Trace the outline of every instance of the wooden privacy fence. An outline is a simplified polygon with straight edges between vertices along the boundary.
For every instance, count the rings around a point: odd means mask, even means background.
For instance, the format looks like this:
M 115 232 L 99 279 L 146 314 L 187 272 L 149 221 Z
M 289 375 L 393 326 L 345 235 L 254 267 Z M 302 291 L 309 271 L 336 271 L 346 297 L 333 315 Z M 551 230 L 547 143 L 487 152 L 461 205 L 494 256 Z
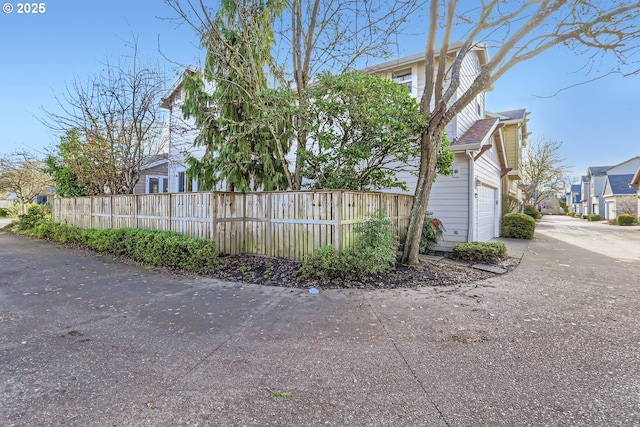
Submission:
M 136 228 L 179 232 L 188 236 L 214 239 L 217 243 L 222 254 L 255 254 L 299 260 L 319 247 L 331 245 L 337 248 L 349 247 L 354 241 L 354 227 L 379 209 L 384 209 L 401 240 L 405 240 L 413 197 L 408 195 L 385 193 L 342 191 L 299 191 L 295 192 L 259 192 L 245 193 L 223 192 L 173 193 L 134 195 L 111 195 L 70 198 L 54 198 L 52 208 L 53 221 L 84 228 Z

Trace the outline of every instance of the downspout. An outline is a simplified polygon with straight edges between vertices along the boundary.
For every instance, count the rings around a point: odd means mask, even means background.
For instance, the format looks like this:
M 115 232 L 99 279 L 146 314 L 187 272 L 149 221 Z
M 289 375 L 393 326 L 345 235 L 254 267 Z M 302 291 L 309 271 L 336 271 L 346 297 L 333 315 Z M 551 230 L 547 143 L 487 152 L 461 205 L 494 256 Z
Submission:
M 473 152 L 470 150 L 466 150 L 466 155 L 468 156 L 469 168 L 469 173 L 468 184 L 469 188 L 468 195 L 469 199 L 468 201 L 469 205 L 468 214 L 468 231 L 467 242 L 471 242 L 474 241 L 475 221 L 475 198 L 476 194 L 475 181 L 475 170 L 474 166 L 475 164 Z

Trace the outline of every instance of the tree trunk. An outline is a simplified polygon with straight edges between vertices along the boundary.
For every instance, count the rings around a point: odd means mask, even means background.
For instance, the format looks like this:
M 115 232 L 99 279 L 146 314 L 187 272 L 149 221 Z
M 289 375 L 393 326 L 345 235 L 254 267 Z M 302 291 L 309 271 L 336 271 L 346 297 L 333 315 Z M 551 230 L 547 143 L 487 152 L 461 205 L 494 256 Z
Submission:
M 403 253 L 401 263 L 405 265 L 416 265 L 420 262 L 418 258 L 421 235 L 428 204 L 431 188 L 436 176 L 438 152 L 440 150 L 442 138 L 442 130 L 434 129 L 430 127 L 422 134 L 421 141 L 421 153 L 418 180 L 413 204 L 410 215 L 410 219 Z

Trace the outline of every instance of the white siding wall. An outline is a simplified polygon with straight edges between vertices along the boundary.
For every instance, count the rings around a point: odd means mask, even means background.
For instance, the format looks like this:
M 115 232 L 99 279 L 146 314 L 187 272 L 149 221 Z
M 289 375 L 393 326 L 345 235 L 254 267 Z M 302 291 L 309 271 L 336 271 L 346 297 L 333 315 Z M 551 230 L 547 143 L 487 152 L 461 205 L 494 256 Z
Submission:
M 469 163 L 465 154 L 456 154 L 454 161 L 453 168 L 458 170 L 458 173 L 453 176 L 439 176 L 433 185 L 427 211 L 433 212 L 435 216 L 442 220 L 446 230 L 440 243 L 438 249 L 450 250 L 455 243 L 462 243 L 467 241 L 469 222 Z
M 185 163 L 186 152 L 195 157 L 201 157 L 204 153 L 204 148 L 193 148 L 193 142 L 198 134 L 194 126 L 194 121 L 183 119 L 181 106 L 182 102 L 172 105 L 170 116 L 170 123 L 171 129 L 169 151 L 168 175 L 169 179 L 169 192 L 178 192 L 178 173 L 182 171 L 186 171 L 187 167 Z
M 463 134 L 478 120 L 484 117 L 484 94 L 481 94 L 461 111 L 457 116 L 457 120 L 455 134 L 448 135 L 452 138 L 460 137 Z M 461 72 L 460 85 L 457 91 L 457 96 L 451 101 L 453 102 L 463 94 L 470 86 L 478 74 L 480 65 L 477 52 L 471 52 L 463 61 Z

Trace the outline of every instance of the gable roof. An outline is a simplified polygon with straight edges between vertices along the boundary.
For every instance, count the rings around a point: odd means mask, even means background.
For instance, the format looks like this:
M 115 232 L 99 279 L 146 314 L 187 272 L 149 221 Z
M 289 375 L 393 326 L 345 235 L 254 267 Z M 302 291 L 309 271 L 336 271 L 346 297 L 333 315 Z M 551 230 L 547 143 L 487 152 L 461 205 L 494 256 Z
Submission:
M 142 161 L 141 170 L 145 170 L 160 165 L 164 163 L 168 163 L 168 153 L 160 153 L 162 154 L 153 155 L 145 157 Z
M 612 168 L 612 166 L 592 166 L 588 168 L 588 175 L 592 176 L 595 175 L 606 175 L 606 170 Z
M 606 170 L 609 170 L 631 162 L 640 160 L 640 156 L 636 156 L 622 162 L 612 166 L 607 167 Z
M 640 193 L 640 166 L 634 175 L 630 183 L 630 186 L 637 189 Z
M 589 182 L 589 180 L 587 176 L 585 175 L 586 176 L 581 176 L 581 181 L 585 183 L 588 182 Z
M 576 193 L 580 193 L 582 188 L 580 184 L 572 184 L 570 190 L 572 192 Z
M 450 148 L 451 151 L 463 151 L 467 149 L 473 150 L 480 149 L 482 145 L 490 144 L 490 138 L 494 131 L 498 128 L 499 120 L 498 118 L 490 118 L 486 119 L 477 120 L 463 135 L 454 142 L 451 143 Z
M 161 98 L 161 108 L 170 109 L 171 103 L 173 102 L 173 98 L 179 93 L 182 87 L 182 83 L 185 75 L 194 75 L 195 71 L 187 67 L 184 71 L 167 92 L 166 96 Z
M 416 53 L 376 64 L 361 69 L 362 72 L 370 74 L 380 72 L 395 70 L 403 66 L 407 66 L 425 59 L 426 51 L 422 51 Z M 486 43 L 477 42 L 473 45 L 468 53 L 476 52 L 480 61 L 480 65 L 483 66 L 489 61 Z M 463 44 L 462 40 L 449 44 L 449 48 L 447 52 L 447 56 L 458 52 Z M 439 57 L 439 48 L 435 54 L 435 58 Z M 491 90 L 492 86 L 486 89 Z
M 503 122 L 512 121 L 521 121 L 525 120 L 528 113 L 523 107 L 522 109 L 517 109 L 493 113 L 492 114 L 497 117 Z
M 634 175 L 632 174 L 624 174 L 622 175 L 608 175 L 607 180 L 610 188 L 613 195 L 631 195 L 636 194 L 636 189 L 630 188 L 629 184 L 633 181 Z

